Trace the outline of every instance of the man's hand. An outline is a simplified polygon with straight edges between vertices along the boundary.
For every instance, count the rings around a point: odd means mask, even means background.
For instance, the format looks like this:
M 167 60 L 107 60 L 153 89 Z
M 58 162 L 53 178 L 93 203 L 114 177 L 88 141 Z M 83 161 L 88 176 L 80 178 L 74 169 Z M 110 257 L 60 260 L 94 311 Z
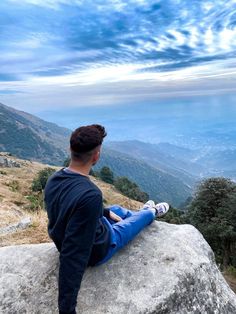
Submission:
M 117 222 L 122 220 L 122 218 L 110 210 L 110 218 L 114 220 L 114 221 L 118 221 Z

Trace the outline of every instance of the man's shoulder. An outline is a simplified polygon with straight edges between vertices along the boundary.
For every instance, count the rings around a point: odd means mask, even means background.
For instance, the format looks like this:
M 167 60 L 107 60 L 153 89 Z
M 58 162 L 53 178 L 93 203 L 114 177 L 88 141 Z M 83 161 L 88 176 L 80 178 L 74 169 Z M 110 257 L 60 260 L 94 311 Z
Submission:
M 102 194 L 102 192 L 98 186 L 90 179 L 88 180 L 90 181 L 88 181 L 92 189 L 94 189 L 94 191 L 96 191 L 100 194 Z
M 85 196 L 92 197 L 90 196 L 97 197 L 95 196 L 99 197 L 98 196 L 102 198 L 102 192 L 99 187 L 90 180 L 86 181 L 82 186 L 77 186 L 78 190 L 83 191 L 84 191 L 84 196 L 87 197 Z
M 74 200 L 75 200 L 77 204 L 87 204 L 86 207 L 89 203 L 91 208 L 94 208 L 94 206 L 100 206 L 103 202 L 103 198 L 102 191 L 91 181 L 87 181 L 83 184 L 74 186 L 73 193 Z
M 98 186 L 88 177 L 83 175 L 78 174 L 70 176 L 66 177 L 69 179 L 67 182 L 70 187 L 74 186 L 73 187 L 73 191 L 74 189 L 77 190 L 79 192 L 85 193 L 85 194 L 89 193 L 91 195 L 98 195 L 102 196 L 102 192 Z M 62 168 L 62 172 L 64 172 L 63 170 Z
M 94 196 L 98 195 L 102 196 L 102 192 L 98 186 L 88 177 L 83 175 L 70 173 L 64 171 L 64 168 L 62 168 L 49 177 L 49 178 L 46 185 L 45 190 L 49 189 L 49 190 L 57 188 L 58 193 L 65 192 L 65 190 L 67 194 L 74 195 L 78 195 L 78 197 L 82 197 L 83 195 L 87 195 Z

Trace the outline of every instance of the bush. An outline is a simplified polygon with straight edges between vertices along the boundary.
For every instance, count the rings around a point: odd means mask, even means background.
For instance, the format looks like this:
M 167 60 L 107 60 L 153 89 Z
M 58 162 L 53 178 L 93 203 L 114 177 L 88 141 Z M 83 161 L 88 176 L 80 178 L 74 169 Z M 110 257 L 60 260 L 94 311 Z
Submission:
M 17 180 L 13 180 L 4 184 L 9 187 L 12 192 L 16 192 L 19 191 L 20 187 L 19 182 Z
M 203 181 L 200 184 L 197 188 L 194 198 L 190 205 L 188 216 L 190 223 L 199 229 L 214 251 L 215 252 L 217 261 L 225 268 L 229 265 L 236 266 L 236 254 L 235 250 L 236 238 L 236 184 L 232 181 L 228 179 L 219 177 L 220 178 L 210 178 Z
M 30 210 L 33 211 L 41 210 L 44 207 L 43 196 L 42 192 L 38 192 L 38 193 L 31 194 L 25 197 L 29 201 L 29 205 L 25 206 L 25 208 Z
M 126 177 L 119 177 L 115 180 L 114 185 L 122 194 L 140 202 L 145 202 L 147 201 L 149 197 L 147 193 L 140 190 L 140 189 L 137 184 L 131 181 Z
M 96 171 L 91 168 L 90 173 L 89 171 L 89 175 L 99 178 L 100 178 L 100 172 L 98 171 Z
M 171 206 L 170 206 L 169 210 L 166 215 L 162 218 L 157 219 L 160 220 L 164 221 L 168 223 L 175 224 L 181 224 L 185 223 L 184 214 L 184 212 L 177 209 Z
M 36 178 L 33 180 L 31 188 L 33 189 L 31 190 L 35 192 L 42 191 L 44 189 L 48 178 L 55 172 L 55 169 L 48 167 L 40 171 L 39 172 Z
M 110 168 L 106 166 L 104 166 L 100 171 L 100 176 L 101 180 L 102 180 L 107 183 L 113 184 L 114 182 L 114 175 Z
M 226 269 L 225 273 L 228 275 L 232 276 L 232 277 L 236 278 L 236 268 L 232 266 L 228 266 Z

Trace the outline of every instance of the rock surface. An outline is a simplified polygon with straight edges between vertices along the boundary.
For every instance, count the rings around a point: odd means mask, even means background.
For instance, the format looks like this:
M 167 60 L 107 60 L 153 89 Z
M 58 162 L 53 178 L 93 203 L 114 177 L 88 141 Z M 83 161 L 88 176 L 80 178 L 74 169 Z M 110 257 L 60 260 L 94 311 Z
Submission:
M 20 168 L 21 166 L 21 164 L 12 159 L 2 156 L 0 156 L 0 167 L 8 167 L 10 168 L 15 167 Z
M 183 314 L 187 313 L 200 314 L 206 313 L 223 314 L 236 314 L 236 296 L 226 282 L 215 264 L 213 252 L 200 233 L 193 227 L 189 225 L 174 225 L 155 221 L 142 231 L 126 247 L 122 249 L 105 264 L 95 267 L 88 267 L 84 275 L 78 297 L 77 314 L 102 314 L 106 313 L 115 314 Z M 11 246 L 0 248 L 0 313 L 9 314 L 57 314 L 58 252 L 52 243 L 44 244 Z
M 21 219 L 18 223 L 12 224 L 5 227 L 1 227 L 0 230 L 0 235 L 2 234 L 6 234 L 13 233 L 19 230 L 20 229 L 25 229 L 31 225 L 31 219 L 30 217 L 26 217 L 22 219 Z

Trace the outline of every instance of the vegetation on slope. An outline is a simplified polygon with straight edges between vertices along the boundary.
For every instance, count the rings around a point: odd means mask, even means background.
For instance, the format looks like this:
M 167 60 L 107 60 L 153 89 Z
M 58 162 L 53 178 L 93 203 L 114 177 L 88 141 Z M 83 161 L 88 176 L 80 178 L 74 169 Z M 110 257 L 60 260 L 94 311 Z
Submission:
M 9 152 L 24 159 L 35 160 L 54 165 L 60 164 L 65 158 L 67 154 L 66 149 L 66 139 L 70 132 L 66 129 L 59 127 L 52 123 L 46 122 L 38 118 L 28 114 L 0 104 L 0 122 L 1 126 L 0 141 L 0 150 Z
M 19 159 L 13 156 L 6 155 L 5 153 L 0 153 L 0 157 L 3 156 L 9 160 L 15 161 L 21 166 L 17 168 L 1 167 L 0 170 L 0 229 L 12 224 L 17 223 L 24 217 L 31 217 L 32 221 L 32 225 L 28 228 L 24 230 L 20 230 L 11 234 L 0 234 L 0 246 L 29 243 L 42 243 L 51 241 L 47 233 L 47 214 L 44 209 L 42 189 L 45 183 L 45 174 L 47 175 L 52 172 L 60 169 L 60 167 L 48 167 L 48 165 Z M 104 198 L 104 204 L 107 206 L 114 204 L 119 204 L 124 207 L 134 210 L 136 210 L 142 207 L 142 203 L 138 202 L 120 194 L 114 186 L 106 183 L 97 178 L 91 176 L 90 179 L 102 190 Z
M 94 170 L 98 170 L 105 166 L 109 166 L 114 173 L 118 176 L 123 176 L 127 177 L 138 185 L 144 192 L 148 193 L 150 198 L 157 202 L 165 201 L 177 207 L 187 199 L 191 194 L 191 188 L 183 183 L 183 182 L 176 177 L 170 175 L 166 172 L 158 170 L 154 168 L 143 162 L 133 158 L 127 155 L 119 153 L 115 151 L 104 149 L 99 162 L 94 168 Z

